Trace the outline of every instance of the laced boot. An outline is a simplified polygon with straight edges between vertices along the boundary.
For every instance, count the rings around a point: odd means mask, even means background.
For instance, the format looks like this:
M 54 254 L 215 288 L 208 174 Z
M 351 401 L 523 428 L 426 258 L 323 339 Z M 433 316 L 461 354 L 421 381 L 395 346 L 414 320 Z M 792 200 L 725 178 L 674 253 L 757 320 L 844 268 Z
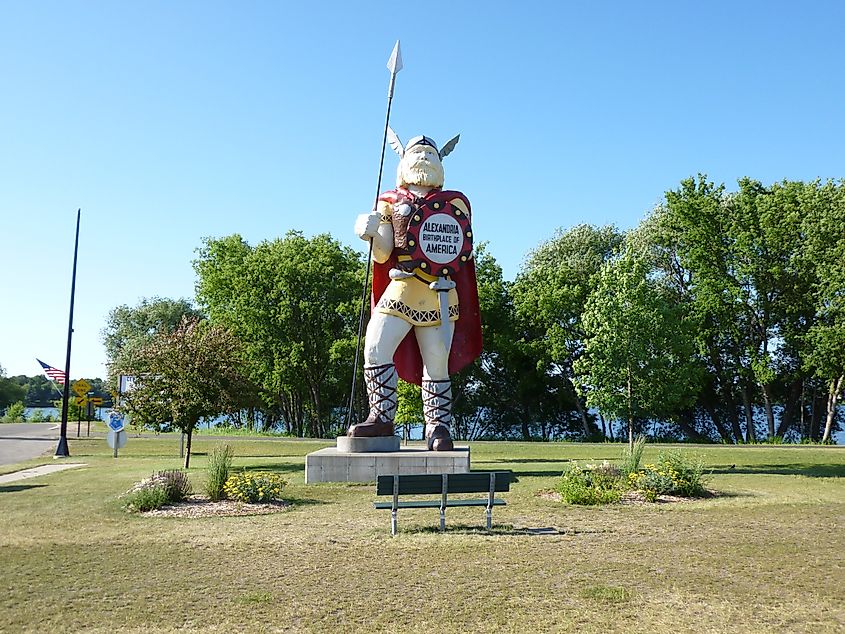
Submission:
M 368 417 L 364 422 L 354 425 L 348 430 L 347 435 L 353 437 L 381 437 L 394 435 L 394 422 L 397 406 L 397 374 L 393 364 L 384 364 L 386 365 L 364 367 L 364 375 L 370 408 Z
M 429 450 L 438 451 L 452 451 L 454 447 L 450 432 L 450 426 L 452 419 L 452 400 L 451 383 L 450 379 L 440 380 L 423 379 L 421 385 L 425 423 L 425 436 Z

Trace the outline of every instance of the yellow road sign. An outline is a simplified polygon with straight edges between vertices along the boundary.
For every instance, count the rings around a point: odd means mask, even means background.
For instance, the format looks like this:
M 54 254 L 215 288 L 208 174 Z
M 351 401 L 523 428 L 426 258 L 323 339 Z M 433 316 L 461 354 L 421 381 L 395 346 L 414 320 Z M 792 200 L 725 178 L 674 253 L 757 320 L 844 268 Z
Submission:
M 85 396 L 92 387 L 90 383 L 83 379 L 81 379 L 74 382 L 72 386 L 72 390 L 80 397 Z
M 75 403 L 79 406 L 85 406 L 88 402 L 88 398 L 85 396 L 80 396 L 76 398 L 75 399 Z
M 101 397 L 93 397 L 89 399 L 91 403 L 96 406 L 101 406 L 103 403 L 103 398 Z

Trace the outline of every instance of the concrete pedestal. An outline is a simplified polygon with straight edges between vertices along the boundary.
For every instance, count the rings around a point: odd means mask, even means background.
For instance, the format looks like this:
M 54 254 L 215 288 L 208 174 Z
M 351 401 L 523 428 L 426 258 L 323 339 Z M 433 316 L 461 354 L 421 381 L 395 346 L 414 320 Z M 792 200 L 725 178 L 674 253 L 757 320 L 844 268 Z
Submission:
M 329 482 L 375 482 L 378 475 L 401 474 L 423 474 L 466 473 L 470 472 L 470 452 L 468 447 L 460 448 L 447 452 L 428 451 L 424 445 L 401 448 L 399 451 L 385 452 L 342 452 L 336 447 L 329 447 L 306 455 L 306 483 Z
M 336 447 L 339 453 L 351 453 L 396 452 L 400 450 L 400 437 L 393 435 L 382 437 L 360 437 L 338 436 L 336 440 Z

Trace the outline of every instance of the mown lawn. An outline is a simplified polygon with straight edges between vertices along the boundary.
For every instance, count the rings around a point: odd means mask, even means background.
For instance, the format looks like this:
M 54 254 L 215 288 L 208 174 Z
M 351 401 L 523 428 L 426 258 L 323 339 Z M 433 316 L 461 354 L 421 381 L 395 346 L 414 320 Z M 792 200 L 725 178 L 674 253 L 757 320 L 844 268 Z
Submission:
M 71 458 L 89 466 L 0 487 L 0 631 L 202 632 L 347 631 L 436 632 L 845 632 L 842 592 L 845 573 L 845 448 L 797 446 L 681 447 L 701 455 L 713 471 L 708 484 L 719 496 L 694 502 L 594 508 L 569 507 L 546 497 L 569 460 L 617 460 L 620 445 L 583 444 L 471 443 L 473 468 L 513 469 L 519 479 L 494 515 L 494 532 L 484 533 L 483 509 L 449 509 L 446 534 L 438 534 L 436 509 L 399 512 L 400 535 L 391 539 L 388 512 L 372 510 L 373 485 L 304 485 L 304 456 L 326 442 L 268 439 L 235 439 L 236 465 L 280 471 L 288 479 L 287 498 L 294 506 L 279 514 L 234 518 L 152 518 L 125 514 L 117 496 L 154 470 L 179 467 L 178 436 L 131 439 L 116 461 L 102 439 L 70 439 Z M 200 490 L 206 453 L 219 438 L 197 438 L 190 476 Z M 661 448 L 649 446 L 646 462 Z M 534 528 L 555 529 L 533 535 Z

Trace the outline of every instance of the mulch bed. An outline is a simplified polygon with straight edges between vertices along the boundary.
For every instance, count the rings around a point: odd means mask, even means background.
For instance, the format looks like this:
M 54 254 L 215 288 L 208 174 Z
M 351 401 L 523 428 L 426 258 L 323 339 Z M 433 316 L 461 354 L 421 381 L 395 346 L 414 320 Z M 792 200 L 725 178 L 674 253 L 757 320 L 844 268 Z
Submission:
M 206 496 L 192 495 L 185 500 L 175 504 L 166 505 L 158 509 L 145 512 L 141 515 L 152 517 L 177 517 L 190 518 L 209 517 L 262 515 L 281 512 L 293 507 L 291 503 L 283 501 L 277 501 L 266 503 L 251 504 L 230 500 L 211 501 Z
M 687 503 L 695 501 L 701 498 L 694 498 L 666 495 L 658 495 L 655 502 L 649 502 L 641 492 L 637 491 L 629 491 L 622 494 L 619 504 L 626 505 L 642 505 L 655 504 L 678 503 Z M 558 502 L 562 501 L 561 493 L 551 490 L 537 492 L 538 497 Z M 710 497 L 714 496 L 711 491 Z

